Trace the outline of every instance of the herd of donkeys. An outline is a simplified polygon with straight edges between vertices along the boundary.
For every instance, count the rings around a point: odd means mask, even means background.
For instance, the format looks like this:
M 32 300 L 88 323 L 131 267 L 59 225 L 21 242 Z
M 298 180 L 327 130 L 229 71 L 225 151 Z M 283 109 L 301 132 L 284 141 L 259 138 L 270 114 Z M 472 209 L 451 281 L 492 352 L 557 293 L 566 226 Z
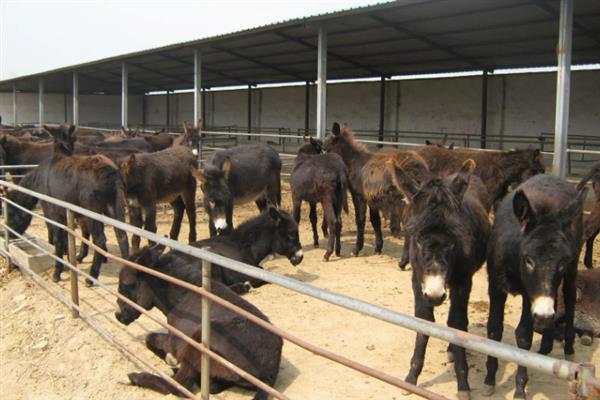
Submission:
M 522 314 L 515 332 L 519 348 L 530 350 L 534 330 L 543 334 L 539 352 L 548 355 L 555 340 L 563 340 L 565 358 L 573 358 L 576 332 L 587 346 L 600 331 L 600 273 L 592 269 L 594 240 L 600 229 L 600 162 L 575 187 L 563 179 L 546 174 L 541 152 L 533 149 L 492 152 L 454 148 L 442 141 L 410 150 L 382 149 L 371 151 L 357 141 L 348 126 L 335 123 L 324 141 L 309 138 L 299 149 L 290 179 L 293 213 L 281 209 L 281 157 L 269 144 L 251 144 L 215 151 L 200 170 L 196 153 L 203 140 L 200 123 L 193 128 L 184 123 L 183 135 L 122 130 L 121 135 L 109 135 L 93 129 L 70 126 L 45 126 L 39 130 L 0 129 L 0 165 L 38 164 L 34 170 L 11 170 L 15 184 L 123 221 L 128 214 L 130 223 L 155 233 L 157 204 L 170 203 L 174 211 L 169 237 L 177 240 L 185 211 L 189 220 L 189 244 L 258 267 L 271 254 L 285 255 L 294 266 L 302 262 L 303 253 L 298 230 L 302 201 L 309 203 L 314 246 L 318 246 L 317 202 L 323 207 L 322 231 L 328 239 L 324 260 L 341 253 L 342 213 L 348 213 L 348 191 L 354 206 L 357 237 L 351 254 L 357 257 L 363 248 L 367 209 L 375 236 L 374 252 L 383 252 L 382 216 L 388 219 L 392 235 L 405 237 L 400 269 L 411 264 L 415 316 L 434 322 L 434 309 L 449 297 L 448 327 L 468 330 L 468 308 L 473 275 L 486 261 L 489 299 L 488 338 L 502 340 L 504 312 L 507 294 L 522 295 Z M 274 385 L 280 368 L 282 338 L 215 303 L 211 312 L 212 350 L 269 385 Z M 201 340 L 201 295 L 125 265 L 119 274 L 119 293 L 148 311 L 155 306 L 165 314 L 168 323 L 194 339 Z M 185 395 L 180 386 L 190 390 L 200 383 L 200 359 L 198 350 L 172 333 L 154 333 L 146 336 L 146 347 L 173 366 L 178 387 L 157 375 L 146 372 L 128 374 L 131 383 L 167 394 Z M 202 283 L 201 260 L 153 243 L 140 248 L 140 237 L 133 237 L 130 244 L 125 232 L 114 229 L 122 256 L 139 264 L 197 285 Z M 215 264 L 212 277 L 214 293 L 266 322 L 268 317 L 241 295 L 260 286 L 265 282 Z M 26 210 L 34 209 L 39 199 L 11 189 L 6 195 L 9 200 L 8 224 L 13 234 L 23 234 L 33 218 Z M 268 394 L 216 362 L 211 362 L 211 393 L 218 393 L 233 385 L 257 390 L 254 399 L 266 399 Z M 465 349 L 450 343 L 447 354 L 454 363 L 459 398 L 469 398 L 468 367 Z M 417 334 L 406 382 L 416 384 L 423 367 L 428 336 Z M 100 248 L 106 249 L 104 226 L 98 221 L 77 214 L 76 218 L 83 235 Z M 200 184 L 204 207 L 209 219 L 210 238 L 196 240 L 196 186 Z M 233 223 L 233 206 L 254 200 L 261 213 L 236 227 Z M 67 251 L 67 233 L 48 223 L 48 238 L 60 259 Z M 122 324 L 131 324 L 142 312 L 120 298 L 115 316 Z M 488 357 L 483 393 L 492 395 L 496 384 L 497 358 Z M 67 211 L 50 203 L 39 202 L 45 216 L 65 225 Z M 528 370 L 520 366 L 516 374 L 515 398 L 524 398 Z M 92 286 L 106 257 L 95 251 L 87 284 Z M 591 213 L 584 222 L 583 206 L 591 180 L 596 200 Z M 578 271 L 579 254 L 585 243 L 585 270 Z M 53 280 L 60 281 L 63 264 L 56 261 Z M 83 243 L 77 258 L 82 262 L 89 250 Z

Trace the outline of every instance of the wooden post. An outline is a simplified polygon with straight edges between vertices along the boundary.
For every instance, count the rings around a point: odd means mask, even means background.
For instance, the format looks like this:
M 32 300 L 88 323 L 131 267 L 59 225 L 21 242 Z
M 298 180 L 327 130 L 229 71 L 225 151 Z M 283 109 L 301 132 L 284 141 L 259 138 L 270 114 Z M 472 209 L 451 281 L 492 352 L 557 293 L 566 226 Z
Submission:
M 79 306 L 78 279 L 78 275 L 76 271 L 71 270 L 70 273 L 71 299 L 75 305 Z M 69 263 L 75 267 L 77 267 L 76 247 L 75 237 L 69 234 L 68 237 L 68 255 Z M 72 230 L 76 230 L 75 217 L 74 212 L 70 210 L 67 210 L 67 226 Z M 74 306 L 72 309 L 72 318 L 79 318 L 79 312 Z

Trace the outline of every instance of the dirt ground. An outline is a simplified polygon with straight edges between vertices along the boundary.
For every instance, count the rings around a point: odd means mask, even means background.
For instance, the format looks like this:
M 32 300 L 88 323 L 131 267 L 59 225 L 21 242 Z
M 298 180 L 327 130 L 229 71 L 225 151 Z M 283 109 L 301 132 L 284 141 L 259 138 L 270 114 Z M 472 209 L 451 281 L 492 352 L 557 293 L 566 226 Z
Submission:
M 66 307 L 31 280 L 14 271 L 0 278 L 0 398 L 6 399 L 156 399 L 164 396 L 126 384 L 127 373 L 141 369 L 108 344 L 81 319 L 73 319 Z M 415 336 L 413 332 L 318 301 L 273 285 L 267 285 L 249 293 L 246 298 L 266 313 L 274 324 L 320 346 L 401 378 L 407 374 Z M 344 217 L 342 257 L 322 262 L 325 240 L 321 239 L 319 249 L 314 249 L 305 205 L 301 227 L 301 240 L 304 245 L 305 260 L 296 268 L 282 257 L 264 263 L 267 270 L 397 311 L 412 314 L 413 302 L 409 271 L 401 271 L 397 266 L 403 242 L 386 235 L 383 255 L 373 255 L 373 231 L 367 231 L 364 251 L 359 258 L 349 256 L 356 235 L 352 214 Z M 293 399 L 409 399 L 417 396 L 403 396 L 399 389 L 340 366 L 286 343 L 276 388 Z M 92 315 L 130 349 L 145 360 L 165 371 L 169 371 L 167 366 L 144 348 L 143 339 L 147 332 L 160 328 L 145 316 L 129 327 L 121 326 L 114 317 L 116 299 L 97 288 L 81 288 L 81 301 L 84 312 Z M 454 399 L 456 395 L 456 384 L 452 365 L 446 361 L 446 343 L 431 338 L 419 385 Z M 471 332 L 484 336 L 488 305 L 486 274 L 483 267 L 475 276 L 469 311 Z M 566 399 L 566 385 L 563 381 L 531 371 L 528 389 L 530 399 Z M 469 352 L 472 399 L 481 399 L 486 357 Z M 501 361 L 495 399 L 512 398 L 516 366 Z M 506 311 L 504 343 L 515 344 L 514 331 L 520 314 L 520 298 L 509 298 Z M 576 361 L 600 364 L 599 339 L 587 348 L 576 340 Z M 101 281 L 117 290 L 118 266 L 109 264 L 102 268 Z M 254 393 L 233 388 L 214 397 L 227 400 L 250 399 Z M 241 221 L 257 213 L 252 205 L 236 209 L 236 221 Z M 159 233 L 167 233 L 170 225 L 170 213 L 159 212 Z M 199 209 L 199 238 L 208 237 L 205 213 Z M 447 315 L 448 301 L 436 310 L 436 319 L 444 324 Z M 27 231 L 45 238 L 45 228 L 38 222 Z M 562 345 L 556 342 L 551 356 L 562 359 Z M 63 281 L 57 285 L 67 294 L 69 286 L 67 274 L 63 274 Z M 596 267 L 600 267 L 600 239 L 595 246 Z M 179 239 L 187 239 L 186 219 Z M 541 336 L 535 334 L 533 349 L 537 350 Z M 290 207 L 289 194 L 284 191 L 284 206 Z M 44 273 L 44 280 L 51 282 L 49 273 Z M 110 231 L 110 243 L 116 243 Z M 1 272 L 7 264 L 0 264 Z M 82 268 L 89 268 L 88 262 Z

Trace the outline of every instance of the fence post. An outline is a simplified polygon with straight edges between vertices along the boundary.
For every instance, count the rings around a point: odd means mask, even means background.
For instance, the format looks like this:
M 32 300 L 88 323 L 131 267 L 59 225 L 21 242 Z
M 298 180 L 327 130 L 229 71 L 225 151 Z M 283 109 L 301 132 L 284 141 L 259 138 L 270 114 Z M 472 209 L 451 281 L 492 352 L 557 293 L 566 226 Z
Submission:
M 572 393 L 572 397 L 575 398 L 593 399 L 595 394 L 597 394 L 597 390 L 593 389 L 588 386 L 588 380 L 591 378 L 595 378 L 595 365 L 590 363 L 582 363 L 579 368 L 577 372 L 576 379 L 576 390 Z
M 75 305 L 79 306 L 78 279 L 78 275 L 76 271 L 72 270 L 70 272 L 71 300 Z M 76 246 L 75 237 L 69 233 L 68 238 L 68 253 L 69 263 L 76 268 L 77 266 L 76 250 Z M 67 209 L 67 225 L 69 229 L 74 230 L 76 229 L 75 219 L 75 215 L 73 211 Z M 79 312 L 74 305 L 72 311 L 72 318 L 79 318 Z
M 10 239 L 8 227 L 8 205 L 7 201 L 3 201 L 2 204 L 3 217 L 5 226 L 4 231 L 4 250 L 6 253 L 7 266 L 7 270 L 10 271 L 11 267 L 11 259 L 9 253 L 9 239 Z M 2 191 L 6 193 L 6 189 L 2 187 Z
M 210 311 L 211 305 L 210 301 L 207 297 L 203 296 L 201 306 L 202 315 L 201 324 L 201 337 L 202 343 L 208 350 L 210 347 L 210 331 L 211 327 L 210 323 Z M 210 360 L 209 356 L 203 353 L 201 356 L 201 396 L 203 400 L 208 400 L 210 393 Z M 202 285 L 205 290 L 209 292 L 211 291 L 211 263 L 205 260 L 202 260 Z

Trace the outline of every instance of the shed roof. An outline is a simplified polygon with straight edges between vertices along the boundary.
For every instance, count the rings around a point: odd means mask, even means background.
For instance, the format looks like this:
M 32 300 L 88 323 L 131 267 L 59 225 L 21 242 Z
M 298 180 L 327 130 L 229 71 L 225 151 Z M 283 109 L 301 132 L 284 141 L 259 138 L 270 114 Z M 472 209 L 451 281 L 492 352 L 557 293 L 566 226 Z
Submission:
M 559 0 L 493 0 L 485 1 L 459 0 L 402 0 L 276 23 L 242 31 L 140 51 L 7 80 L 0 81 L 0 91 L 11 91 L 13 82 L 20 91 L 37 91 L 39 77 L 44 77 L 45 92 L 72 92 L 71 72 L 79 71 L 80 93 L 120 93 L 121 63 L 127 61 L 129 70 L 129 92 L 133 94 L 152 91 L 189 89 L 193 87 L 193 52 L 199 48 L 202 55 L 202 88 L 315 80 L 317 71 L 317 39 L 319 26 L 325 26 L 328 33 L 328 79 L 360 78 L 380 76 L 556 65 L 556 45 L 558 38 Z M 577 64 L 600 63 L 600 0 L 576 0 L 574 10 L 572 63 Z

